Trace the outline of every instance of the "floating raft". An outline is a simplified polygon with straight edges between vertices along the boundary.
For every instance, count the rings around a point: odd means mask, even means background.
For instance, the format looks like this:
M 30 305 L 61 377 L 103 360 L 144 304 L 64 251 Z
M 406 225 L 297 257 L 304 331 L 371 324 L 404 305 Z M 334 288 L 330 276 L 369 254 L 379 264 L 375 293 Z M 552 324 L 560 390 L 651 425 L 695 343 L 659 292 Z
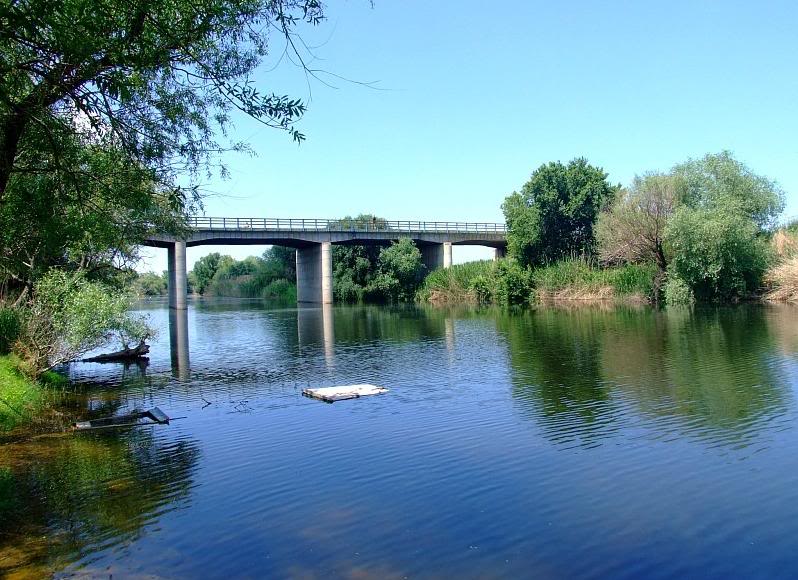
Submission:
M 366 396 L 382 394 L 388 392 L 387 388 L 377 386 L 369 384 L 360 384 L 356 385 L 348 385 L 309 389 L 303 389 L 302 394 L 308 397 L 318 399 L 330 403 L 337 401 L 358 398 Z
M 164 412 L 157 407 L 144 411 L 135 411 L 125 415 L 102 418 L 75 423 L 74 428 L 78 430 L 83 430 L 114 427 L 121 427 L 151 424 L 168 424 L 170 419 Z M 150 419 L 151 421 L 147 423 L 139 423 L 139 419 Z

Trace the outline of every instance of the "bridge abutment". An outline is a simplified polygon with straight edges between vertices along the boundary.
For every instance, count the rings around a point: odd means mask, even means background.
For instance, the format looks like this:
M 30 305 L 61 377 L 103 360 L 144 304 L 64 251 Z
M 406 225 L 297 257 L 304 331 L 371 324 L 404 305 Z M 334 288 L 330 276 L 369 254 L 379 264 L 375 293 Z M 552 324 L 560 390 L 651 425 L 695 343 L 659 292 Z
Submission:
M 168 252 L 169 304 L 170 309 L 183 310 L 187 309 L 187 277 L 186 254 L 186 241 L 176 241 L 167 247 Z
M 297 299 L 298 303 L 312 303 L 331 304 L 333 300 L 332 257 L 332 244 L 327 241 L 296 250 Z

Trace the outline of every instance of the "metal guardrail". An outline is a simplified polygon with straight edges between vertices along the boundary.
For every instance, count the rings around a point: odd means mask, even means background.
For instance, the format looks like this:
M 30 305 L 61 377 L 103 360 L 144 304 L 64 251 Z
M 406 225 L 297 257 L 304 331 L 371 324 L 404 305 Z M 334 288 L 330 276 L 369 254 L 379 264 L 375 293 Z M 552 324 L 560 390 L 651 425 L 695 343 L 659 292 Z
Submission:
M 506 233 L 506 225 L 499 223 L 480 223 L 425 221 L 354 220 L 304 219 L 200 217 L 193 217 L 188 219 L 188 226 L 193 229 L 204 230 L 244 231 L 257 230 L 275 231 L 350 232 L 413 232 L 436 233 Z

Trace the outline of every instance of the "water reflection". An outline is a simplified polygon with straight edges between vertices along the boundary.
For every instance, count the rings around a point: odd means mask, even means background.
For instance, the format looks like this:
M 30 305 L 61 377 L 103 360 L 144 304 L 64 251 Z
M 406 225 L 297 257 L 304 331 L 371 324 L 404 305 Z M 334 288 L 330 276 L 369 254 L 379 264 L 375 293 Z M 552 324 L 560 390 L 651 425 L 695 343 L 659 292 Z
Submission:
M 326 364 L 328 369 L 334 369 L 335 334 L 333 305 L 324 305 L 319 307 L 305 306 L 297 307 L 297 334 L 299 347 L 321 346 Z
M 176 378 L 183 379 L 188 379 L 190 375 L 189 344 L 188 323 L 188 309 L 169 309 L 169 329 L 171 361 L 173 374 Z
M 513 394 L 523 411 L 541 423 L 552 441 L 591 445 L 616 434 L 618 418 L 627 418 L 629 403 L 652 417 L 677 420 L 656 422 L 655 436 L 668 437 L 674 430 L 720 443 L 744 444 L 753 438 L 763 421 L 783 413 L 789 384 L 776 363 L 773 331 L 767 309 L 741 307 L 705 310 L 671 310 L 664 312 L 650 310 L 544 309 L 497 321 L 501 332 L 506 335 L 513 372 Z M 794 326 L 796 312 L 789 312 Z
M 188 507 L 194 474 L 200 455 L 197 442 L 174 432 L 166 436 L 149 428 L 118 433 L 53 436 L 25 443 L 0 447 L 0 576 L 17 572 L 24 577 L 45 577 L 85 554 L 127 544 L 138 538 L 163 515 L 173 510 Z

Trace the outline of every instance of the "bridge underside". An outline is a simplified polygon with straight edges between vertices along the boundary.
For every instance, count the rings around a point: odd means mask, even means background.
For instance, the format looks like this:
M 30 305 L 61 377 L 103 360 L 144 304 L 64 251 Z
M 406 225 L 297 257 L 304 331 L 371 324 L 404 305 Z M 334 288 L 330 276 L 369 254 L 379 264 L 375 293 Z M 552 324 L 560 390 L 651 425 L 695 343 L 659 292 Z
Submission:
M 146 242 L 147 246 L 166 248 L 168 252 L 169 298 L 170 308 L 185 309 L 187 302 L 186 248 L 203 245 L 275 245 L 296 248 L 297 301 L 301 303 L 333 303 L 332 245 L 377 245 L 386 246 L 402 237 L 411 238 L 420 249 L 425 267 L 430 271 L 441 267 L 446 268 L 452 266 L 452 245 L 480 245 L 496 248 L 495 258 L 504 256 L 506 245 L 504 234 L 491 232 L 478 234 L 461 232 L 424 233 L 426 232 L 399 234 L 389 231 L 353 232 L 316 232 L 210 231 L 195 231 L 184 240 L 178 240 L 166 236 L 154 237 Z

